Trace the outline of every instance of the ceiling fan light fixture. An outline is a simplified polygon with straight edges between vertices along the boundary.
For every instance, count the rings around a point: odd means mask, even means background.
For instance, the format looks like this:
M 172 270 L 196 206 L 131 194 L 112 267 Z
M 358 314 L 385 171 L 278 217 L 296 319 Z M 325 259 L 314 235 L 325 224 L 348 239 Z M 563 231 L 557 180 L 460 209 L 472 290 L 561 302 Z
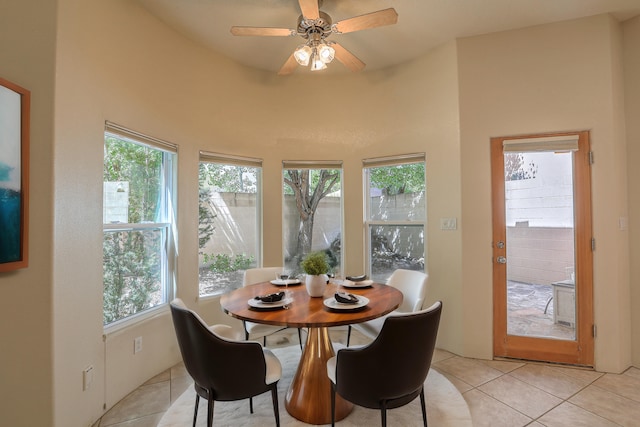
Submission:
M 335 56 L 335 49 L 327 43 L 322 43 L 318 49 L 318 55 L 322 61 L 326 64 L 330 63 L 333 60 Z
M 294 51 L 294 56 L 296 60 L 299 64 L 303 66 L 307 66 L 310 60 L 313 53 L 312 49 L 307 45 L 301 45 Z
M 311 71 L 317 71 L 322 70 L 327 68 L 326 64 L 319 55 L 317 49 L 314 48 L 313 53 L 311 60 Z

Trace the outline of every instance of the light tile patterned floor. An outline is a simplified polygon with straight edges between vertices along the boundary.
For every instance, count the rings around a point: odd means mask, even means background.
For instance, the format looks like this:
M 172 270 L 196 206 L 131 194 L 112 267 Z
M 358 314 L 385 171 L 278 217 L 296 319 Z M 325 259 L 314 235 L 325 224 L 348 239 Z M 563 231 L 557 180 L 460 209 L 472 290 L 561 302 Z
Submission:
M 555 427 L 640 426 L 640 369 L 632 367 L 622 374 L 604 374 L 589 370 L 543 364 L 501 360 L 489 361 L 464 358 L 438 349 L 434 355 L 433 368 L 445 376 L 457 387 L 468 403 L 475 427 L 489 426 L 494 427 L 542 426 Z M 191 383 L 183 366 L 179 364 L 149 380 L 108 411 L 93 427 L 155 427 L 172 402 L 176 400 Z M 286 336 L 286 331 L 269 338 L 268 345 L 273 347 L 297 344 L 297 334 Z M 343 340 L 344 331 L 332 331 L 332 338 L 338 342 Z M 355 330 L 351 338 L 356 344 L 366 342 Z

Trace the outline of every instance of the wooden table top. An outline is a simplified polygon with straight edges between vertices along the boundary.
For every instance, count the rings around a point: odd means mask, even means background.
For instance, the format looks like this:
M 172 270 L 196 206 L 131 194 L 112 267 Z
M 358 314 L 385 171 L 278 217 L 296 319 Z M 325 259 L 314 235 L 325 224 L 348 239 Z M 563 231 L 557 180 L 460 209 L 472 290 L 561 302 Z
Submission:
M 309 297 L 304 284 L 289 286 L 287 290 L 292 292 L 293 301 L 287 309 L 266 310 L 253 308 L 248 305 L 248 300 L 260 295 L 264 295 L 284 290 L 285 286 L 275 286 L 268 281 L 234 290 L 222 296 L 220 302 L 222 309 L 228 314 L 238 319 L 260 323 L 296 328 L 305 327 L 325 327 L 345 325 L 367 321 L 384 315 L 394 310 L 401 304 L 403 297 L 402 293 L 393 287 L 382 284 L 374 283 L 370 288 L 356 289 L 345 289 L 333 283 L 327 284 L 323 297 Z M 324 304 L 324 300 L 333 296 L 338 290 L 364 296 L 369 299 L 369 303 L 363 308 L 353 311 L 338 311 L 327 308 Z

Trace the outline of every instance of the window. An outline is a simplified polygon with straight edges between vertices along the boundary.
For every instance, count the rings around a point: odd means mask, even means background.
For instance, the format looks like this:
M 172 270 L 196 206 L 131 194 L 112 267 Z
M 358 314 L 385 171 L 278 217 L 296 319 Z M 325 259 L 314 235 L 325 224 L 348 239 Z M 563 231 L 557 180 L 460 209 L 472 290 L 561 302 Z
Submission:
M 368 262 L 368 269 L 373 280 L 385 283 L 394 270 L 401 269 L 424 271 L 425 267 L 426 186 L 424 154 L 412 154 L 403 156 L 368 159 L 363 160 L 365 188 L 367 192 L 365 203 L 365 218 L 367 234 Z
M 199 227 L 198 231 L 199 251 L 199 296 L 219 294 L 242 286 L 244 270 L 258 266 L 261 258 L 261 178 L 262 164 L 261 160 L 201 152 L 199 170 Z
M 130 131 L 111 123 L 107 123 L 105 133 L 103 181 L 103 253 L 104 297 L 103 308 L 104 324 L 109 325 L 167 302 L 173 289 L 175 240 L 172 230 L 175 223 L 175 184 L 177 147 L 171 144 Z
M 295 274 L 301 273 L 299 265 L 301 259 L 310 252 L 322 250 L 327 253 L 332 271 L 338 272 L 342 263 L 341 251 L 342 209 L 341 184 L 342 162 L 300 162 L 284 161 L 283 166 L 283 232 L 284 266 L 288 273 Z

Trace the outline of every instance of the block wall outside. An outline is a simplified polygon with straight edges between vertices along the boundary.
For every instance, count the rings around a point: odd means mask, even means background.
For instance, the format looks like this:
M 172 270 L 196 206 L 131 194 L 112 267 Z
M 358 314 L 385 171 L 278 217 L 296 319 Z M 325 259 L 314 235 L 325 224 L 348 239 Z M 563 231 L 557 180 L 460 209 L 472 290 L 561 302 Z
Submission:
M 538 227 L 516 226 L 507 228 L 507 280 L 537 284 L 550 284 L 557 281 L 569 279 L 574 271 L 574 228 Z

